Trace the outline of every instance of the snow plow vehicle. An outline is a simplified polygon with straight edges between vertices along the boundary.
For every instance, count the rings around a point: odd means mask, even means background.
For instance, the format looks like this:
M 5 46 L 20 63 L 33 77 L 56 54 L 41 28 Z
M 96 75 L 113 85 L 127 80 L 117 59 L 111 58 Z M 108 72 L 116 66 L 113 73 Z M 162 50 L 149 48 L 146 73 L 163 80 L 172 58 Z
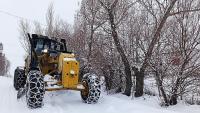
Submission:
M 48 38 L 50 37 L 34 34 L 27 34 L 29 41 L 30 49 L 29 54 L 25 60 L 25 67 L 16 67 L 14 75 L 14 88 L 18 91 L 17 98 L 21 98 L 25 94 L 27 106 L 30 108 L 39 108 L 43 106 L 43 100 L 45 92 L 46 91 L 69 90 L 75 90 L 80 91 L 81 97 L 84 103 L 92 104 L 97 103 L 101 92 L 100 87 L 101 87 L 99 78 L 94 74 L 87 73 L 83 75 L 79 81 L 79 63 L 76 59 L 74 54 L 72 52 L 68 52 L 66 45 L 66 40 L 64 39 Z

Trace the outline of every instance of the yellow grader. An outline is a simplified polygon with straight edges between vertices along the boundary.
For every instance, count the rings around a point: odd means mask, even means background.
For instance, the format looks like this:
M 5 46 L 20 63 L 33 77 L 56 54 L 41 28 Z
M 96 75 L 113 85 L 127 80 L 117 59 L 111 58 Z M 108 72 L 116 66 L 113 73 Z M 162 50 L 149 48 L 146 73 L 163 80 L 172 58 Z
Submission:
M 101 91 L 99 78 L 94 74 L 87 73 L 83 76 L 81 80 L 79 80 L 79 63 L 76 59 L 73 53 L 67 51 L 66 43 L 66 39 L 59 39 L 59 40 L 55 38 L 51 39 L 48 37 L 35 34 L 27 34 L 29 41 L 30 49 L 29 54 L 25 60 L 25 67 L 16 67 L 14 75 L 14 88 L 18 91 L 17 98 L 21 98 L 25 94 L 27 106 L 30 108 L 39 108 L 43 106 L 43 100 L 45 92 L 46 91 L 69 90 L 75 90 L 80 91 L 81 97 L 84 103 L 92 104 L 97 103 L 100 96 Z

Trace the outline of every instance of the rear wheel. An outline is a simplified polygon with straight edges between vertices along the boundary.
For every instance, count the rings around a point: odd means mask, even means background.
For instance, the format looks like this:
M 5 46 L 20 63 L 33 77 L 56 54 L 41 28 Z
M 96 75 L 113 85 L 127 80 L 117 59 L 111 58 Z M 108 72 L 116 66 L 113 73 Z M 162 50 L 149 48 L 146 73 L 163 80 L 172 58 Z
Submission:
M 45 91 L 44 86 L 44 78 L 40 71 L 36 70 L 31 70 L 28 75 L 27 77 L 26 92 L 26 101 L 29 108 L 39 108 L 43 106 L 43 100 Z
M 24 69 L 20 69 L 18 66 L 15 70 L 14 75 L 14 87 L 17 91 L 18 90 L 21 88 L 23 88 L 26 83 L 26 78 Z
M 86 74 L 83 76 L 82 83 L 85 88 L 85 90 L 81 91 L 81 95 L 83 102 L 90 104 L 94 104 L 97 103 L 100 96 L 101 90 L 100 80 L 98 78 L 95 74 L 88 74 L 90 73 Z

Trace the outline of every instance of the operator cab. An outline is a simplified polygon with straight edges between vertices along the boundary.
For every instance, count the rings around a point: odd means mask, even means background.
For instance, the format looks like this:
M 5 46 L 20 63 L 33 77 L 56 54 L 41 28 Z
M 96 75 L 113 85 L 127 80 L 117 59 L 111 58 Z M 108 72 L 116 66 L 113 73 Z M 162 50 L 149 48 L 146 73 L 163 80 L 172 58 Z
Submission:
M 41 55 L 44 51 L 48 52 L 47 51 L 51 53 L 54 53 L 63 52 L 67 53 L 66 44 L 64 39 L 60 39 L 63 41 L 59 42 L 56 40 L 50 39 L 46 36 L 39 36 L 34 34 L 32 35 L 33 49 L 35 50 L 36 54 Z

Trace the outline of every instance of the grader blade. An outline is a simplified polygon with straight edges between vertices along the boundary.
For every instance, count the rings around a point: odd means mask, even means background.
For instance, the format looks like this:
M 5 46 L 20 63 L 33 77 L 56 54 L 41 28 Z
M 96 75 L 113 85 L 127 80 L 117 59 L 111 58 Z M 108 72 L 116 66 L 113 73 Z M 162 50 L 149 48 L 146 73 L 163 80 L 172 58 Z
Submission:
M 19 99 L 23 96 L 25 95 L 25 88 L 20 88 L 18 91 L 17 95 L 17 99 Z

